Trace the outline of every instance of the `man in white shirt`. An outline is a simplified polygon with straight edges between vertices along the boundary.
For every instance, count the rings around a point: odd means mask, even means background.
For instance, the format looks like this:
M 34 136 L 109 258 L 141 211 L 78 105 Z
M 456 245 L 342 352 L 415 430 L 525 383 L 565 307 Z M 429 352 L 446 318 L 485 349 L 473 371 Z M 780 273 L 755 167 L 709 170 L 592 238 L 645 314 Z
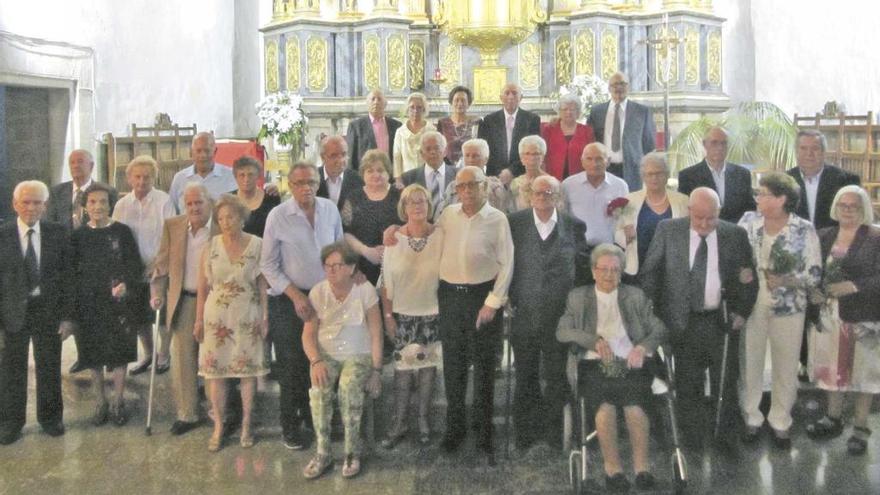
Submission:
M 172 387 L 176 409 L 176 420 L 171 428 L 172 435 L 182 435 L 199 425 L 198 403 L 198 344 L 192 334 L 197 315 L 196 307 L 198 274 L 202 252 L 219 230 L 211 219 L 213 205 L 210 194 L 202 183 L 187 184 L 182 196 L 186 214 L 167 219 L 164 223 L 159 249 L 155 258 L 153 276 L 151 283 L 151 306 L 155 311 L 167 303 L 165 324 L 171 335 L 171 367 Z
M 584 171 L 569 177 L 563 181 L 562 186 L 567 211 L 587 225 L 586 240 L 589 247 L 605 243 L 613 244 L 617 216 L 608 214 L 607 207 L 614 199 L 625 197 L 629 191 L 627 184 L 622 179 L 606 172 L 608 151 L 606 146 L 598 142 L 587 144 L 582 153 L 581 160 Z
M 488 204 L 486 197 L 486 179 L 482 169 L 468 166 L 459 171 L 456 178 L 456 187 L 461 202 L 446 208 L 437 222 L 444 232 L 444 241 L 440 264 L 440 284 L 438 293 L 440 316 L 440 332 L 443 343 L 444 378 L 447 401 L 447 429 L 442 445 L 444 451 L 453 452 L 459 448 L 467 433 L 465 396 L 469 365 L 474 364 L 474 422 L 477 433 L 477 449 L 486 456 L 489 466 L 494 466 L 494 450 L 492 438 L 494 375 L 497 353 L 500 342 L 500 310 L 505 303 L 513 269 L 513 246 L 508 221 L 504 214 Z
M 187 183 L 198 183 L 203 185 L 208 192 L 212 201 L 217 199 L 221 194 L 233 191 L 238 188 L 231 168 L 222 164 L 215 163 L 214 159 L 217 150 L 213 134 L 209 132 L 199 132 L 193 139 L 191 146 L 191 156 L 193 160 L 193 164 L 179 171 L 174 176 L 169 191 L 172 202 L 179 212 L 183 212 L 185 208 L 182 195 Z
M 130 289 L 130 296 L 139 301 L 132 323 L 136 325 L 145 356 L 143 360 L 130 371 L 133 376 L 143 373 L 150 368 L 154 344 L 150 327 L 154 319 L 149 303 L 149 282 L 153 269 L 153 262 L 159 248 L 164 221 L 176 215 L 175 209 L 168 194 L 153 187 L 158 171 L 158 165 L 152 157 L 144 155 L 135 158 L 126 166 L 126 175 L 131 191 L 117 202 L 112 218 L 130 227 L 136 239 L 141 257 L 146 269 L 144 282 Z M 164 374 L 168 369 L 168 354 L 170 343 L 166 334 L 162 334 L 160 351 L 157 357 L 157 374 Z

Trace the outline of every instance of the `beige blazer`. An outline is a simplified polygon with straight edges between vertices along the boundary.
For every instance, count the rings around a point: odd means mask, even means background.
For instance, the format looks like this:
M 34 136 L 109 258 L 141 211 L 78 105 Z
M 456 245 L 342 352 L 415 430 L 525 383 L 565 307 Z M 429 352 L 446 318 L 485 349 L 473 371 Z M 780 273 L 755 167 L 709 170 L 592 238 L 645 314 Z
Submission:
M 638 252 L 638 242 L 636 238 L 627 245 L 624 227 L 631 224 L 637 229 L 638 217 L 645 200 L 646 194 L 645 188 L 626 195 L 629 203 L 617 221 L 615 233 L 615 243 L 624 248 L 626 259 L 625 274 L 636 275 L 639 269 Z M 688 196 L 667 188 L 667 193 L 672 210 L 672 218 L 680 218 L 688 215 Z
M 151 282 L 151 297 L 159 296 L 166 300 L 166 325 L 170 329 L 183 288 L 188 235 L 188 218 L 185 214 L 167 219 L 164 223 L 162 236 L 158 253 L 155 259 L 155 265 Z M 216 222 L 211 222 L 211 238 L 220 232 Z

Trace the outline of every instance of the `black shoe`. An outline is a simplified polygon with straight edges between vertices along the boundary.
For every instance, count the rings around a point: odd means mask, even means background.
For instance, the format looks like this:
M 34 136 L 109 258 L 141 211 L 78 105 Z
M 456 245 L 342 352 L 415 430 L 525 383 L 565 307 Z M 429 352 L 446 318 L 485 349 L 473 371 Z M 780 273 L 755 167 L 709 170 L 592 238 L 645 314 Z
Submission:
M 129 373 L 132 376 L 136 376 L 142 374 L 146 372 L 150 369 L 151 365 L 151 360 L 145 360 L 130 370 Z
M 452 453 L 458 450 L 463 442 L 463 438 L 458 436 L 454 436 L 446 435 L 440 445 L 442 450 L 448 453 Z
M 60 421 L 57 422 L 49 423 L 42 425 L 42 430 L 48 435 L 52 437 L 58 437 L 64 435 L 65 431 L 64 424 Z
M 119 427 L 123 426 L 128 422 L 129 416 L 127 412 L 123 403 L 120 403 L 115 410 L 111 412 L 113 422 L 115 426 Z
M 833 418 L 829 416 L 824 416 L 816 421 L 807 425 L 805 429 L 808 437 L 814 440 L 823 440 L 835 438 L 841 434 L 843 430 L 843 425 L 840 418 Z
M 621 472 L 611 476 L 606 475 L 605 480 L 606 485 L 606 489 L 610 492 L 615 493 L 624 493 L 628 492 L 630 488 L 630 484 L 625 475 Z
M 69 368 L 69 373 L 73 374 L 79 372 L 84 371 L 87 369 L 85 366 L 81 365 L 79 361 L 78 360 Z
M 179 420 L 174 422 L 170 430 L 171 435 L 179 436 L 184 434 L 198 427 L 200 422 L 196 421 L 192 422 L 181 421 Z
M 655 480 L 653 476 L 650 472 L 641 472 L 636 474 L 635 481 L 635 485 L 638 490 L 646 491 L 654 488 L 655 484 Z
M 303 434 L 299 428 L 295 428 L 295 429 L 291 431 L 286 433 L 283 438 L 283 442 L 286 448 L 293 450 L 302 450 L 306 448 L 306 443 L 303 439 Z
M 100 426 L 104 424 L 108 421 L 108 416 L 109 406 L 107 402 L 103 402 L 98 404 L 92 417 L 91 421 L 94 426 Z
M 157 375 L 161 375 L 169 371 L 170 367 L 170 362 L 166 362 L 164 363 L 157 363 L 156 369 L 156 373 Z
M 0 430 L 0 445 L 9 445 L 17 441 L 21 436 L 21 428 L 5 428 Z
M 787 436 L 783 437 L 778 435 L 776 431 L 774 431 L 772 437 L 772 442 L 775 448 L 782 450 L 789 450 L 791 447 L 791 439 Z
M 743 430 L 741 437 L 741 443 L 748 445 L 753 445 L 759 440 L 760 436 L 760 428 L 746 426 Z

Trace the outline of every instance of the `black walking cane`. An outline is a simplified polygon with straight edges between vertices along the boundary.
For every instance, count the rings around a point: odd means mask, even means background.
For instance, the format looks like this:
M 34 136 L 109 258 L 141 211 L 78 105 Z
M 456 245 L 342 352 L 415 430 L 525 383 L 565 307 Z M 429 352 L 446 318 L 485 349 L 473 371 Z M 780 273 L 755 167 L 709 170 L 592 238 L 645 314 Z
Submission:
M 725 384 L 727 373 L 727 367 L 730 339 L 730 333 L 732 330 L 724 290 L 722 287 L 721 294 L 721 301 L 722 323 L 724 330 L 724 339 L 722 355 L 716 412 L 715 416 L 714 435 L 715 440 L 719 437 L 720 432 Z
M 503 310 L 503 335 L 505 348 L 504 351 L 504 361 L 507 367 L 506 374 L 506 394 L 504 431 L 505 441 L 504 450 L 505 454 L 505 458 L 510 459 L 510 434 L 511 412 L 512 366 L 511 341 L 510 342 L 513 308 L 507 304 Z
M 155 312 L 155 321 L 152 329 L 153 337 L 153 349 L 151 359 L 151 366 L 149 387 L 147 416 L 145 432 L 146 436 L 151 436 L 151 430 L 152 408 L 154 388 L 154 383 L 156 372 L 157 352 L 159 335 L 160 315 L 160 311 L 158 308 Z

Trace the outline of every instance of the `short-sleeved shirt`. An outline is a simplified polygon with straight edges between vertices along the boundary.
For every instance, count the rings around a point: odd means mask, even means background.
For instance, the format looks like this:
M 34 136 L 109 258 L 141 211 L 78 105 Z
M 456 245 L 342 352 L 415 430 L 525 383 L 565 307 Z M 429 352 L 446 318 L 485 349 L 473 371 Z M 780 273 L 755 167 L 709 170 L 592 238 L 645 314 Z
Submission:
M 319 320 L 318 341 L 321 351 L 337 361 L 359 355 L 371 354 L 371 338 L 367 320 L 367 311 L 378 303 L 376 289 L 370 283 L 355 284 L 342 303 L 333 296 L 328 280 L 323 280 L 313 287 L 309 294 L 309 298 Z

